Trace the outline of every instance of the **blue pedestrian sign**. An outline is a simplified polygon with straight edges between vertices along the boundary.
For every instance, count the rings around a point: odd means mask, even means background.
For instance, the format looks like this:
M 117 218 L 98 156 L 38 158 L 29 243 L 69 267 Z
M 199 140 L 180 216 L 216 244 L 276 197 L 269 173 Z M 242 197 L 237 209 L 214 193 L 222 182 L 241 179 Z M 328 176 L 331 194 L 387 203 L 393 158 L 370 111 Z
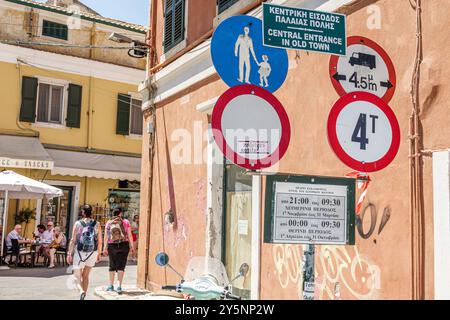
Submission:
M 231 17 L 225 20 L 219 25 L 215 31 L 212 39 L 211 48 L 212 61 L 219 75 L 226 84 L 231 87 L 244 84 L 252 84 L 263 88 L 272 93 L 279 89 L 286 79 L 288 71 L 288 56 L 285 49 L 269 47 L 263 45 L 262 25 L 262 20 L 250 16 L 243 15 Z

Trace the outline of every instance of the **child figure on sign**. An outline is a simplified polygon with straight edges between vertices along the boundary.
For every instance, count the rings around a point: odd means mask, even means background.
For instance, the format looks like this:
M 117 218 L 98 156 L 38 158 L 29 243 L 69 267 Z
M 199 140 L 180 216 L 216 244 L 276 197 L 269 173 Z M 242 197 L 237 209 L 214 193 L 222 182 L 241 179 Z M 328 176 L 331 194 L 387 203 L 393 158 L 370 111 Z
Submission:
M 269 60 L 267 55 L 263 55 L 262 58 L 263 61 L 257 65 L 259 65 L 259 66 L 260 82 L 260 86 L 263 87 L 267 87 L 269 86 L 268 77 L 270 76 L 271 72 L 271 67 L 267 60 Z

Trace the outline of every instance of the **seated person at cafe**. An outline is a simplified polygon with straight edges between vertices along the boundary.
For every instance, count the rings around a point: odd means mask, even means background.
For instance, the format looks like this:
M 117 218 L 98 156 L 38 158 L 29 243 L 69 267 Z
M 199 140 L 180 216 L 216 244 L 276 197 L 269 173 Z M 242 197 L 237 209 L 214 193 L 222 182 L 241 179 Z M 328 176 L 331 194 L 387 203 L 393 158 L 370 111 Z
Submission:
M 54 223 L 51 221 L 50 220 L 47 224 L 47 230 L 44 231 L 42 236 L 41 239 L 42 240 L 49 242 L 51 242 L 53 238 L 54 234 Z
M 20 234 L 22 231 L 22 226 L 18 223 L 11 232 L 7 235 L 6 240 L 6 248 L 9 253 L 12 249 L 12 239 L 18 240 L 19 245 L 22 244 L 29 244 L 32 242 L 31 241 L 23 239 L 21 235 Z M 9 263 L 9 260 L 10 256 L 8 255 L 5 260 L 5 263 Z
M 55 268 L 55 263 L 54 265 L 55 259 L 55 254 L 57 250 L 61 248 L 65 248 L 66 246 L 67 241 L 65 236 L 61 230 L 60 227 L 55 227 L 54 230 L 52 241 L 52 243 L 50 244 L 48 252 L 49 252 L 50 263 L 48 268 L 52 269 Z
M 39 239 L 43 237 L 43 235 L 46 230 L 46 229 L 45 225 L 41 224 L 37 226 L 37 230 L 34 234 L 35 239 Z
M 54 223 L 50 220 L 47 224 L 47 228 L 43 233 L 39 240 L 41 244 L 40 245 L 36 247 L 36 259 L 39 259 L 39 256 L 44 255 L 48 258 L 49 258 L 49 247 L 53 239 L 54 231 Z

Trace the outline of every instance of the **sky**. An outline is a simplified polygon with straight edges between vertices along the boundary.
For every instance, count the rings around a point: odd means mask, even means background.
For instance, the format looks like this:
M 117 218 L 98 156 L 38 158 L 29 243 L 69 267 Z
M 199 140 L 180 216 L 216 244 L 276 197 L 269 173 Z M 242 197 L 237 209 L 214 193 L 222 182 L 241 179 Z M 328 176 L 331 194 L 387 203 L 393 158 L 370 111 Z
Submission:
M 149 0 L 81 0 L 81 2 L 90 7 L 94 10 L 100 14 L 105 17 L 121 20 L 127 22 L 134 23 L 142 25 L 148 25 L 149 7 Z M 38 0 L 38 2 L 47 2 L 44 0 Z

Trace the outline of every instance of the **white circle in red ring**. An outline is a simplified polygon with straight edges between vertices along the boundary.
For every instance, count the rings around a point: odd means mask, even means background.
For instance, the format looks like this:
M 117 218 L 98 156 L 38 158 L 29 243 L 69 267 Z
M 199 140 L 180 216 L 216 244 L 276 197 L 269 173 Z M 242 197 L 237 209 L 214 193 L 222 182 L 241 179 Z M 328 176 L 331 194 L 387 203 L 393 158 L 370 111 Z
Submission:
M 396 86 L 396 76 L 395 69 L 393 63 L 391 59 L 385 50 L 379 45 L 375 42 L 367 38 L 360 36 L 351 36 L 347 38 L 347 48 L 354 45 L 365 45 L 373 50 L 381 57 L 385 64 L 388 72 L 388 78 L 390 78 L 385 80 L 388 81 L 392 84 L 392 87 L 387 89 L 383 97 L 379 97 L 387 103 L 389 103 L 393 96 L 395 92 Z M 336 80 L 333 76 L 338 72 L 338 64 L 341 59 L 348 58 L 348 56 L 342 56 L 332 55 L 330 59 L 329 67 L 329 71 L 330 77 L 332 84 L 336 91 L 340 96 L 344 96 L 345 94 L 350 93 L 345 90 L 340 81 Z M 351 92 L 357 92 L 362 89 L 358 89 Z
M 334 105 L 331 110 L 329 115 L 327 128 L 328 132 L 328 140 L 331 147 L 339 159 L 345 164 L 351 168 L 360 172 L 373 172 L 381 170 L 387 167 L 394 159 L 398 152 L 400 144 L 400 128 L 396 117 L 394 113 L 387 103 L 375 95 L 367 92 L 352 92 L 341 97 Z M 357 159 L 344 150 L 337 133 L 338 122 L 338 118 L 345 108 L 355 103 L 355 102 L 368 103 L 376 107 L 384 114 L 387 119 L 391 129 L 391 139 L 390 144 L 385 154 L 375 161 L 367 162 L 363 162 L 359 159 Z
M 228 160 L 241 167 L 251 170 L 258 170 L 270 167 L 280 161 L 287 151 L 290 141 L 291 131 L 289 119 L 287 114 L 284 108 L 278 99 L 272 94 L 266 90 L 257 86 L 248 84 L 234 86 L 221 95 L 214 107 L 211 120 L 214 138 L 219 148 Z M 228 112 L 227 108 L 242 108 L 245 112 L 244 108 L 249 108 L 249 106 L 233 103 L 233 99 L 240 98 L 245 95 L 251 95 L 261 99 L 259 103 L 262 109 L 265 106 L 269 105 L 274 109 L 267 112 L 274 111 L 274 115 L 278 116 L 278 122 L 281 128 L 280 136 L 278 146 L 268 154 L 261 158 L 252 159 L 241 155 L 229 145 L 223 132 L 228 129 L 223 127 L 222 118 Z M 254 113 L 251 118 L 247 117 L 244 120 L 250 124 L 246 127 L 251 127 L 252 120 L 258 123 L 258 114 Z

